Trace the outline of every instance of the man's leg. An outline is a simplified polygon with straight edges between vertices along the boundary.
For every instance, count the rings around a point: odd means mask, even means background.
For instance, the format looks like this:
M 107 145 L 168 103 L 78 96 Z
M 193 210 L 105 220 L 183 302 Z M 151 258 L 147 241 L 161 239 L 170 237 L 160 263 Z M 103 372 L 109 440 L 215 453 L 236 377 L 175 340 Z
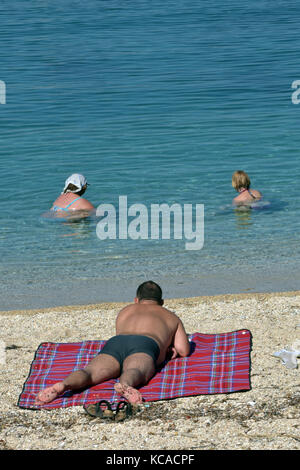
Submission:
M 120 366 L 118 361 L 112 356 L 105 354 L 101 354 L 94 357 L 85 368 L 73 372 L 61 382 L 59 382 L 41 391 L 37 396 L 35 403 L 37 405 L 42 405 L 52 401 L 67 390 L 76 390 L 86 388 L 104 382 L 104 381 L 119 377 L 120 373 Z
M 131 403 L 142 403 L 142 397 L 139 391 L 134 388 L 140 385 L 145 385 L 152 378 L 155 373 L 155 365 L 152 357 L 144 353 L 135 353 L 126 358 L 123 363 L 123 370 L 119 382 L 115 384 L 115 390 L 126 398 Z

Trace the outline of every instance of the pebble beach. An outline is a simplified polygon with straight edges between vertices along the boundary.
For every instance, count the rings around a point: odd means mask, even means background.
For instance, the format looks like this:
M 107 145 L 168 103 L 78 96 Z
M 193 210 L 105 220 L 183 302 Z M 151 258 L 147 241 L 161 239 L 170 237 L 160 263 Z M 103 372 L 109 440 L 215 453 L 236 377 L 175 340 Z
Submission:
M 289 370 L 279 358 L 273 355 L 276 351 L 298 345 L 300 340 L 300 292 L 266 294 L 245 294 L 166 300 L 164 305 L 175 312 L 183 321 L 187 332 L 220 333 L 246 328 L 252 332 L 251 371 L 251 391 L 190 397 L 148 403 L 139 407 L 132 417 L 122 422 L 106 421 L 88 416 L 82 407 L 78 407 L 50 410 L 33 410 L 21 409 L 16 405 L 29 371 L 35 352 L 41 342 L 74 342 L 89 339 L 107 339 L 114 334 L 114 324 L 117 313 L 125 305 L 120 303 L 62 307 L 47 309 L 1 312 L 1 340 L 6 344 L 1 363 L 0 449 L 5 450 L 93 450 L 277 450 L 281 449 L 292 450 L 300 449 L 299 414 L 300 406 L 299 367 Z

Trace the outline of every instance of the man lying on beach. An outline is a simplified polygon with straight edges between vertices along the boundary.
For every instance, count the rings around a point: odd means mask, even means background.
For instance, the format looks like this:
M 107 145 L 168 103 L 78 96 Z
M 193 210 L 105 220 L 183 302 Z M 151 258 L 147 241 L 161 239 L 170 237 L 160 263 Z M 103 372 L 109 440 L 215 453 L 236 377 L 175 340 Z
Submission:
M 55 384 L 41 391 L 37 396 L 35 405 L 43 405 L 52 401 L 68 390 L 76 390 L 94 386 L 110 379 L 120 379 L 114 386 L 116 392 L 126 398 L 130 403 L 137 404 L 142 403 L 142 396 L 136 387 L 147 384 L 154 375 L 158 366 L 168 357 L 172 359 L 178 356 L 185 357 L 190 354 L 190 344 L 182 322 L 174 313 L 163 307 L 162 291 L 159 285 L 152 281 L 147 281 L 139 286 L 133 304 L 127 306 L 120 311 L 116 320 L 116 335 L 107 341 L 100 353 L 92 359 L 85 368 L 73 372 L 61 382 Z

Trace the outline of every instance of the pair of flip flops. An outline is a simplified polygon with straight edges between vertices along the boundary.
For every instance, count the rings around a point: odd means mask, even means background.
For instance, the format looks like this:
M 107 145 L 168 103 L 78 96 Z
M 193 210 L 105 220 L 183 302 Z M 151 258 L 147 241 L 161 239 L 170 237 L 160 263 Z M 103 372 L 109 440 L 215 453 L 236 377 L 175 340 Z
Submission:
M 115 411 L 113 411 L 110 403 L 106 400 L 102 400 L 94 404 L 84 405 L 83 407 L 86 412 L 89 416 L 102 418 L 103 419 L 113 420 L 118 422 L 126 419 L 132 416 L 132 405 L 128 402 L 124 401 L 120 401 L 117 405 Z

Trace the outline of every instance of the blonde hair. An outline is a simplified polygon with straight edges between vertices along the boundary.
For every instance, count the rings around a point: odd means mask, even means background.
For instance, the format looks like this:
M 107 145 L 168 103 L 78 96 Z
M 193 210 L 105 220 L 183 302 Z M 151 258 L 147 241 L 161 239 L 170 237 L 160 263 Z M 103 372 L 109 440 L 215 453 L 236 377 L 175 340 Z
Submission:
M 243 171 L 239 170 L 235 172 L 234 172 L 232 176 L 232 184 L 233 188 L 237 190 L 237 192 L 240 188 L 244 188 L 249 189 L 251 183 L 250 180 L 249 176 Z

